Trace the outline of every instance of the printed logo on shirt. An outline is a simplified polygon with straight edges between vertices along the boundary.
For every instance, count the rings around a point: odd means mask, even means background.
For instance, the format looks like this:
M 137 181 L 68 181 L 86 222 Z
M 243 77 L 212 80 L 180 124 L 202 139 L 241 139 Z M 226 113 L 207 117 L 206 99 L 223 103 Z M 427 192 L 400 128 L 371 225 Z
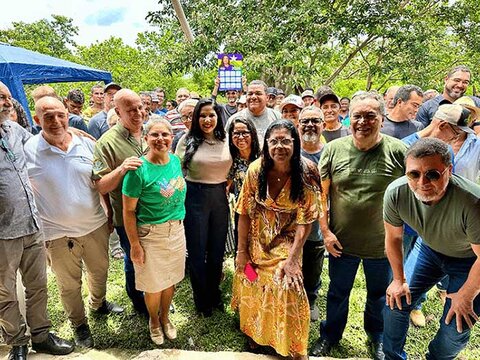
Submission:
M 160 189 L 160 192 L 164 197 L 169 198 L 174 195 L 175 191 L 177 190 L 182 192 L 185 186 L 185 182 L 183 178 L 182 177 L 178 177 L 176 178 L 170 179 L 170 181 L 165 180 L 167 179 L 161 179 L 163 180 L 157 182 L 158 185 Z

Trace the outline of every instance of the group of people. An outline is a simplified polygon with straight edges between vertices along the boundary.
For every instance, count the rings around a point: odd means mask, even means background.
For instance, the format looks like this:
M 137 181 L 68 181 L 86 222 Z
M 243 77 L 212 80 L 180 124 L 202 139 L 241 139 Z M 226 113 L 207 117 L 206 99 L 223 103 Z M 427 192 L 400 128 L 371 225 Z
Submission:
M 374 359 L 406 359 L 404 348 L 410 319 L 417 326 L 425 326 L 421 305 L 427 291 L 437 284 L 447 293 L 440 327 L 428 350 L 427 359 L 453 359 L 468 343 L 470 332 L 480 313 L 480 235 L 479 208 L 480 142 L 476 134 L 480 119 L 480 98 L 465 96 L 472 74 L 466 66 L 456 66 L 446 75 L 443 92 L 428 100 L 429 94 L 413 84 L 390 88 L 384 93 L 359 91 L 350 98 L 340 98 L 328 87 L 287 95 L 257 79 L 243 85 L 246 92 L 226 91 L 227 104 L 217 104 L 218 78 L 211 97 L 196 99 L 186 88 L 176 91 L 177 106 L 159 117 L 151 113 L 152 94 L 138 93 L 111 82 L 103 88 L 103 103 L 84 130 L 73 128 L 69 114 L 80 95 L 73 90 L 64 103 L 54 94 L 43 91 L 35 92 L 35 121 L 40 133 L 34 136 L 9 118 L 14 104 L 7 86 L 0 84 L 0 168 L 0 323 L 6 342 L 13 346 L 8 359 L 25 359 L 29 350 L 26 324 L 18 309 L 16 282 L 18 269 L 26 289 L 27 319 L 34 351 L 63 354 L 73 351 L 74 344 L 50 333 L 46 307 L 46 257 L 56 277 L 64 310 L 73 327 L 75 346 L 94 347 L 81 294 L 83 268 L 87 274 L 90 312 L 101 314 L 120 314 L 124 309 L 105 299 L 109 256 L 108 236 L 115 229 L 124 253 L 125 287 L 134 309 L 148 317 L 150 338 L 158 346 L 177 337 L 177 329 L 169 318 L 175 287 L 188 272 L 197 314 L 206 317 L 224 309 L 225 300 L 220 288 L 228 227 L 233 225 L 235 237 L 235 272 L 230 306 L 239 313 L 241 331 L 247 335 L 251 348 L 270 346 L 280 355 L 298 359 L 307 359 L 310 322 L 321 319 L 319 336 L 309 354 L 325 357 L 341 339 L 347 323 L 349 298 L 360 262 L 367 280 L 364 324 Z M 321 314 L 316 304 L 326 250 L 328 254 L 328 273 L 330 280 L 326 298 L 326 314 Z M 233 224 L 229 224 L 231 198 L 235 213 Z

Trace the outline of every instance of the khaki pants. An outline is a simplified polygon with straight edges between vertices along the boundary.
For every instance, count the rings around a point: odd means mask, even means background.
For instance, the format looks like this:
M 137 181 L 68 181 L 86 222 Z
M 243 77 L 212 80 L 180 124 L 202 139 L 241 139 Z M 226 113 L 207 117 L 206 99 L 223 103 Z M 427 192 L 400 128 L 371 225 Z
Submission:
M 43 242 L 39 234 L 35 234 L 11 240 L 0 239 L 0 322 L 7 344 L 15 346 L 28 344 L 29 337 L 26 333 L 26 326 L 24 318 L 20 313 L 17 295 L 17 270 L 20 271 L 25 288 L 26 308 L 26 320 L 30 328 L 32 341 L 39 342 L 46 340 L 51 324 L 47 316 L 47 291 L 46 258 Z
M 89 292 L 89 304 L 91 308 L 98 309 L 102 304 L 105 299 L 109 260 L 108 248 L 109 232 L 107 223 L 85 236 L 74 238 L 65 237 L 52 240 L 46 242 L 47 253 L 50 261 L 52 270 L 56 277 L 62 303 L 67 316 L 75 328 L 87 322 L 81 290 L 82 288 L 82 268 L 84 263 L 86 269 L 87 281 Z

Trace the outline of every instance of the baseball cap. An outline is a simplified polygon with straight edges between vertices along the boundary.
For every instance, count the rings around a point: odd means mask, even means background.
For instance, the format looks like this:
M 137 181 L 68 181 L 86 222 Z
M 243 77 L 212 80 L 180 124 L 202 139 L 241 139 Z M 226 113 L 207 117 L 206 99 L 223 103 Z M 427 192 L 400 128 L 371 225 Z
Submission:
M 281 89 L 277 89 L 277 96 L 280 95 L 285 95 L 284 91 Z
M 289 95 L 283 99 L 280 105 L 280 110 L 283 110 L 284 106 L 290 104 L 294 105 L 300 109 L 303 109 L 305 105 L 301 97 L 300 96 L 291 94 L 292 95 Z
M 150 93 L 152 100 L 152 102 L 159 102 L 158 96 L 157 95 L 155 91 L 154 91 L 150 92 Z
M 458 104 L 468 109 L 471 113 L 474 119 L 475 120 L 476 120 L 480 119 L 480 108 L 476 106 L 476 105 L 472 98 L 468 96 L 463 96 L 455 101 L 454 104 Z
M 109 82 L 111 83 L 106 84 L 104 88 L 104 91 L 105 93 L 108 89 L 112 88 L 117 90 L 121 90 L 123 88 L 118 84 L 113 82 Z
M 324 94 L 321 98 L 320 96 L 319 103 L 321 105 L 325 103 L 325 102 L 329 100 L 333 101 L 338 104 L 340 104 L 340 103 L 339 99 L 337 95 L 333 93 L 326 93 L 328 94 Z
M 301 96 L 302 100 L 304 97 L 312 97 L 313 99 L 314 95 L 314 92 L 311 90 L 304 90 L 306 91 L 302 92 Z
M 434 118 L 444 121 L 456 126 L 461 130 L 467 133 L 475 134 L 474 130 L 469 127 L 469 120 L 471 113 L 467 108 L 465 108 L 458 104 L 444 104 L 440 105 L 434 116 Z
M 246 104 L 246 97 L 245 95 L 241 95 L 236 101 L 237 105 L 238 103 L 242 104 Z
M 272 95 L 276 97 L 278 93 L 277 89 L 274 87 L 268 87 L 266 91 L 267 96 L 268 95 Z

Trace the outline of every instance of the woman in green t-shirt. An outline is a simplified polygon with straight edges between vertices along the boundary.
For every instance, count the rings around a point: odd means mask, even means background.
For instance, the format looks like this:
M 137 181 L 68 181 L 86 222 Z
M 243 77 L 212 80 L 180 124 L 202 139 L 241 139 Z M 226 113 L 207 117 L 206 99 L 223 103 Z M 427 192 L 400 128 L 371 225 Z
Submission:
M 145 301 L 149 314 L 150 337 L 157 346 L 162 344 L 165 336 L 169 339 L 176 339 L 177 330 L 169 320 L 169 309 L 174 293 L 174 285 L 183 279 L 185 270 L 185 261 L 186 247 L 183 220 L 185 216 L 185 207 L 186 185 L 182 175 L 180 159 L 170 152 L 173 137 L 171 125 L 164 118 L 147 122 L 145 139 L 149 147 L 148 153 L 142 157 L 143 163 L 140 167 L 127 173 L 123 182 L 123 211 L 124 223 L 131 247 L 131 258 L 134 265 L 136 289 L 145 292 Z

